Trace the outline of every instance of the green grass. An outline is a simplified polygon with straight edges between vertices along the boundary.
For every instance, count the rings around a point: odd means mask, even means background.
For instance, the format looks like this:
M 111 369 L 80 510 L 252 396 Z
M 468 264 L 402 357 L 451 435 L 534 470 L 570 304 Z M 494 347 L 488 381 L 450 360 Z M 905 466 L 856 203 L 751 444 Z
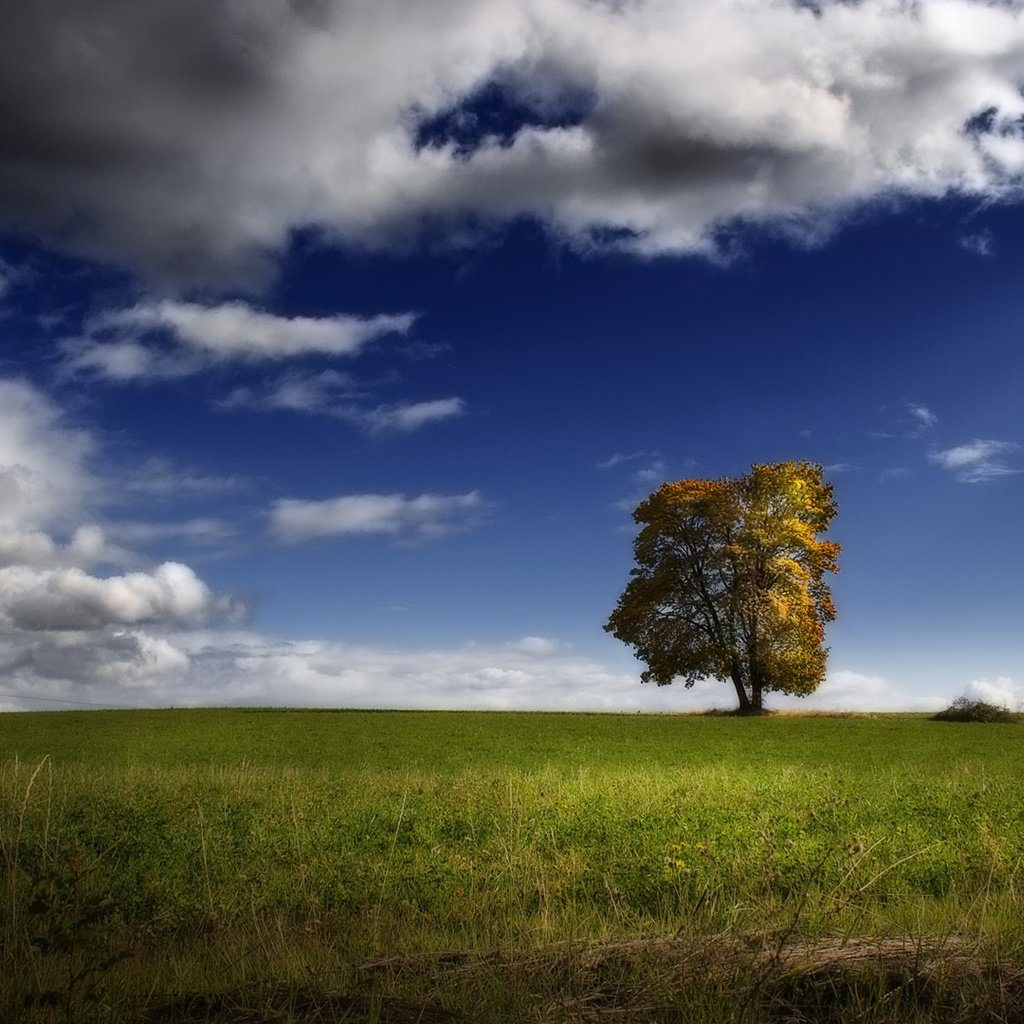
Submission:
M 131 1020 L 177 999 L 165 1020 L 246 1020 L 249 1004 L 262 1001 L 264 1019 L 308 1018 L 366 1020 L 459 1009 L 476 1019 L 579 1018 L 596 989 L 655 1000 L 663 1020 L 772 1019 L 761 988 L 793 942 L 884 940 L 967 947 L 990 963 L 1019 962 L 1024 931 L 1024 743 L 1018 727 L 935 724 L 919 716 L 731 718 L 538 714 L 191 710 L 0 715 L 0 845 L 5 919 L 0 1018 L 15 1020 L 25 997 L 49 992 L 66 1020 Z M 967 997 L 911 1006 L 857 987 L 842 998 L 879 1006 L 874 1020 L 955 1020 Z M 679 962 L 697 962 L 709 939 L 745 954 L 716 956 L 726 975 L 705 968 L 680 981 Z M 69 965 L 95 968 L 96 1004 L 68 983 Z M 99 969 L 107 953 L 131 954 L 125 961 Z M 672 940 L 671 971 L 660 952 Z

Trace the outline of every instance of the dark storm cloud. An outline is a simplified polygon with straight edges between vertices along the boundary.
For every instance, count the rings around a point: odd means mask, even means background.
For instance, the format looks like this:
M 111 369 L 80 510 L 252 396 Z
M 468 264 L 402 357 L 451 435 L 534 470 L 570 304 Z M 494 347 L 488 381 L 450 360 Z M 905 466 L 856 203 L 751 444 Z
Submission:
M 216 273 L 216 259 L 252 261 L 254 255 L 223 231 L 218 243 L 213 195 L 201 193 L 217 186 L 203 171 L 218 160 L 218 130 L 224 129 L 223 143 L 230 146 L 231 128 L 241 118 L 258 116 L 259 106 L 271 95 L 294 33 L 310 22 L 308 5 L 227 4 L 188 0 L 142 3 L 131 0 L 59 0 L 44 4 L 17 0 L 5 9 L 5 29 L 0 42 L 0 214 L 8 226 L 65 242 L 76 248 L 175 276 L 193 259 L 205 273 Z
M 1024 75 L 1024 15 L 1014 7 L 952 0 L 800 4 L 722 0 L 614 5 L 564 0 L 374 0 L 290 2 L 283 0 L 57 0 L 45 4 L 16 0 L 8 5 L 0 48 L 0 225 L 36 235 L 52 245 L 108 259 L 171 284 L 257 284 L 296 228 L 311 227 L 350 243 L 387 245 L 419 224 L 535 217 L 572 245 L 612 244 L 643 253 L 712 252 L 718 232 L 736 222 L 813 226 L 882 196 L 938 197 L 955 192 L 992 199 L 1018 196 L 1024 171 L 1020 82 Z

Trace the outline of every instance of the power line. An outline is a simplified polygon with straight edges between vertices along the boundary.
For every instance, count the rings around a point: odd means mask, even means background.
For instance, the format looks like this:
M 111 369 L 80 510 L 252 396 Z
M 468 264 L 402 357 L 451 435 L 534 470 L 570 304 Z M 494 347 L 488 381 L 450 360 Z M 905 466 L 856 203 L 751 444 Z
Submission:
M 75 700 L 68 698 L 51 698 L 21 694 L 0 692 L 0 696 L 18 700 L 40 701 L 63 704 L 69 704 L 107 709 L 130 710 L 137 710 L 133 706 Z

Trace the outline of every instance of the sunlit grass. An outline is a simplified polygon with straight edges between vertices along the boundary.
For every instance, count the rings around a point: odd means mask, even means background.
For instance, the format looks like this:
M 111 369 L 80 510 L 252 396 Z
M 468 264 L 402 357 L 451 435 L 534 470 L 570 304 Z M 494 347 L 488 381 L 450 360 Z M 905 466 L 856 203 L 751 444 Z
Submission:
M 760 936 L 761 957 L 775 940 L 954 940 L 1011 959 L 1020 952 L 1024 847 L 1021 732 L 1013 726 L 953 726 L 916 717 L 735 719 L 580 715 L 404 714 L 218 711 L 0 716 L 0 837 L 6 914 L 0 1016 L 7 1020 L 27 994 L 62 989 L 68 956 L 29 948 L 28 939 L 69 924 L 32 905 L 42 879 L 55 878 L 83 906 L 109 897 L 113 909 L 101 932 L 83 925 L 74 957 L 82 963 L 121 951 L 132 956 L 102 971 L 103 1003 L 114 1015 L 184 994 L 309 989 L 357 996 L 486 1002 L 498 1020 L 503 999 L 530 1004 L 529 971 L 499 983 L 485 955 L 498 950 L 546 967 L 549 988 L 570 985 L 551 950 L 589 950 L 597 944 L 688 942 L 710 936 Z M 443 982 L 401 959 L 451 952 L 485 958 Z M 647 969 L 665 981 L 658 959 L 614 966 L 635 988 Z M 759 977 L 751 961 L 733 968 L 751 984 Z M 345 1004 L 357 1020 L 371 1013 L 366 1002 Z M 407 964 L 399 971 L 366 968 L 380 962 Z M 68 883 L 70 863 L 82 879 Z M 715 983 L 730 992 L 742 983 Z

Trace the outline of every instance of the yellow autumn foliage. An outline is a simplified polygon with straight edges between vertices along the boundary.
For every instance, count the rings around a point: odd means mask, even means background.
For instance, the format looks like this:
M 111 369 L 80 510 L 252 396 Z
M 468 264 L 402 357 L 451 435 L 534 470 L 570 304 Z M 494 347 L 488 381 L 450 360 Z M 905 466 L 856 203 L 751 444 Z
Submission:
M 806 695 L 818 687 L 825 675 L 824 624 L 836 616 L 825 574 L 838 571 L 839 544 L 821 539 L 836 512 L 832 486 L 822 480 L 823 468 L 810 462 L 790 461 L 755 465 L 747 475 L 710 480 L 683 480 L 665 484 L 637 506 L 633 517 L 641 528 L 634 545 L 636 567 L 605 629 L 630 646 L 647 667 L 641 678 L 663 685 L 682 678 L 687 686 L 707 677 L 733 682 L 741 709 L 760 709 L 765 691 Z

